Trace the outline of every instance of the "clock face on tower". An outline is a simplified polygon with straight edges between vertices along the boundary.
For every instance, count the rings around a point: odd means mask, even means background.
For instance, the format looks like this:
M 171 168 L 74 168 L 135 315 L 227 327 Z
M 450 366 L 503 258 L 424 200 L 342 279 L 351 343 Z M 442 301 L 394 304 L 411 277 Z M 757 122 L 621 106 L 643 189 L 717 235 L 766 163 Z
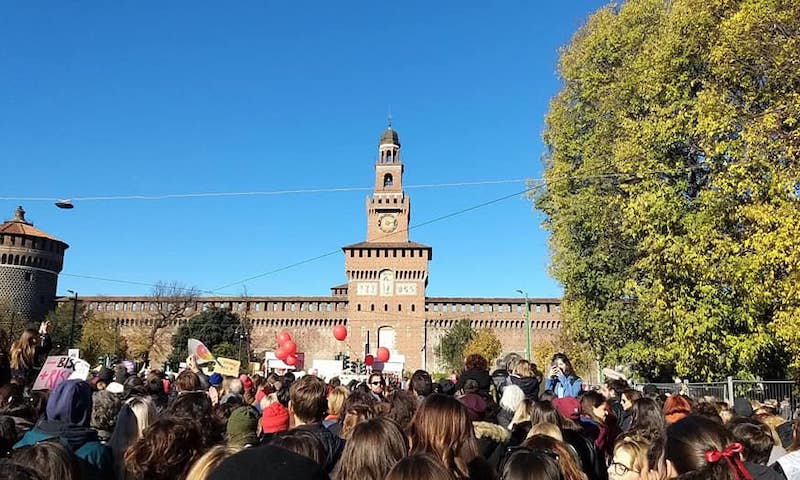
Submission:
M 396 214 L 381 214 L 378 218 L 378 226 L 380 230 L 386 233 L 390 233 L 396 230 L 398 225 L 397 218 Z

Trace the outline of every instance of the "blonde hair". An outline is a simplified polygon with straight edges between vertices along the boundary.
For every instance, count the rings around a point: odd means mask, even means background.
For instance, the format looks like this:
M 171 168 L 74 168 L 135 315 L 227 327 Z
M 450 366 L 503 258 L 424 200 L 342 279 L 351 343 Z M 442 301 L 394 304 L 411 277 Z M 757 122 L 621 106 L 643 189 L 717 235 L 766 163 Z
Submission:
M 631 468 L 642 472 L 648 465 L 647 453 L 650 447 L 650 443 L 642 437 L 637 435 L 629 435 L 623 437 L 616 442 L 613 452 L 615 457 L 618 451 L 622 451 L 628 454 L 632 460 Z
M 241 448 L 237 448 L 225 445 L 216 445 L 209 450 L 204 454 L 193 464 L 186 477 L 186 480 L 206 480 L 210 474 L 222 461 L 241 450 Z
M 561 432 L 557 425 L 548 422 L 544 422 L 533 426 L 529 432 L 526 438 L 534 437 L 532 436 L 537 435 L 543 435 L 554 439 L 563 442 L 563 436 Z
M 531 367 L 531 364 L 528 360 L 520 359 L 516 364 L 513 373 L 520 377 L 533 377 L 533 371 Z
M 330 393 L 327 400 L 328 404 L 328 415 L 340 416 L 342 412 L 342 409 L 344 402 L 349 395 L 349 391 L 346 387 L 342 386 L 338 386 L 333 389 Z
M 126 402 L 131 409 L 137 421 L 138 437 L 141 438 L 145 429 L 148 427 L 158 419 L 158 415 L 152 400 L 148 397 L 132 397 Z
M 532 421 L 531 414 L 531 410 L 533 403 L 530 399 L 523 399 L 519 404 L 514 414 L 514 416 L 509 426 L 508 426 L 510 430 L 516 425 L 520 423 L 528 421 Z
M 22 370 L 34 367 L 36 348 L 36 344 L 38 343 L 39 335 L 37 331 L 33 329 L 25 329 L 18 340 L 13 343 L 10 349 L 10 365 L 12 369 L 18 370 Z

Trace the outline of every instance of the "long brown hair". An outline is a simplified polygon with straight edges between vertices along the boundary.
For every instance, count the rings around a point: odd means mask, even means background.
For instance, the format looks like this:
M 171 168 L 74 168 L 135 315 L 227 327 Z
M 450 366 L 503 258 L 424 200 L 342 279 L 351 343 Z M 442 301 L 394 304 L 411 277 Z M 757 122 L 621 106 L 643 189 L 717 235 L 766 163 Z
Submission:
M 176 478 L 184 478 L 192 464 L 204 453 L 205 447 L 200 424 L 189 418 L 180 418 L 167 416 L 160 419 L 148 427 L 143 434 L 125 453 L 124 462 L 133 478 L 144 480 L 170 480 Z
M 435 456 L 428 454 L 413 454 L 401 460 L 394 466 L 386 477 L 386 480 L 416 480 L 420 479 L 435 480 L 456 480 L 453 475 Z
M 356 426 L 345 446 L 339 465 L 339 470 L 336 476 L 337 480 L 353 479 L 374 480 L 383 480 L 395 463 L 404 458 L 408 453 L 407 439 L 397 424 L 391 419 L 384 417 L 379 417 L 361 423 Z
M 432 394 L 424 400 L 411 421 L 408 432 L 411 444 L 411 453 L 430 453 L 440 459 L 445 466 L 459 478 L 469 478 L 468 464 L 479 455 L 472 424 L 468 412 L 461 402 L 452 397 L 439 394 Z
M 12 369 L 21 370 L 34 367 L 36 346 L 39 340 L 39 335 L 37 331 L 29 328 L 24 330 L 19 339 L 12 344 L 10 351 L 10 365 Z

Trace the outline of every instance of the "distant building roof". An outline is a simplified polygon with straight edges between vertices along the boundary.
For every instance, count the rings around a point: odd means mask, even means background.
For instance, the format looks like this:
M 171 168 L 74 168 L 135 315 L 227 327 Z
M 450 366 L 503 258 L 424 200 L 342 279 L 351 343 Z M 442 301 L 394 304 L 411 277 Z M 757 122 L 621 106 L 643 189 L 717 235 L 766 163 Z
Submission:
M 53 236 L 34 227 L 33 224 L 25 219 L 25 210 L 20 206 L 16 209 L 14 218 L 7 221 L 0 226 L 0 234 L 6 234 L 23 235 L 33 237 L 44 238 L 68 245 L 61 240 Z

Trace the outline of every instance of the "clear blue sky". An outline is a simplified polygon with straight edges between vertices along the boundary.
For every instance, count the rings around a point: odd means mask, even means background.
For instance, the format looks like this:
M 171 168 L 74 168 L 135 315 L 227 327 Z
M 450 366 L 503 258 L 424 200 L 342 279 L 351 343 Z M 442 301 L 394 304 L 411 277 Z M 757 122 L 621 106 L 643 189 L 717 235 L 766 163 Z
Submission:
M 8 2 L 0 6 L 0 164 L 4 197 L 74 197 L 256 191 L 371 186 L 378 139 L 390 110 L 402 143 L 407 185 L 541 177 L 543 119 L 550 99 L 560 87 L 556 71 L 558 50 L 603 2 L 586 0 L 563 2 L 365 1 L 343 2 L 69 2 Z M 209 290 L 365 240 L 365 191 L 272 196 L 76 202 L 75 210 L 59 210 L 47 201 L 0 200 L 0 217 L 10 218 L 17 203 L 23 203 L 32 222 L 70 243 L 58 291 L 75 290 L 81 295 L 146 295 L 149 287 L 63 275 L 84 275 L 142 282 L 175 281 Z M 528 200 L 519 196 L 412 231 L 411 239 L 433 246 L 428 296 L 515 296 L 518 288 L 533 297 L 560 296 L 561 287 L 547 275 L 548 247 L 540 216 Z M 330 287 L 344 282 L 343 255 L 337 254 L 246 283 L 249 295 L 328 295 Z M 412 200 L 412 223 L 419 223 L 525 189 L 524 183 L 406 190 Z M 240 284 L 219 293 L 242 294 Z

